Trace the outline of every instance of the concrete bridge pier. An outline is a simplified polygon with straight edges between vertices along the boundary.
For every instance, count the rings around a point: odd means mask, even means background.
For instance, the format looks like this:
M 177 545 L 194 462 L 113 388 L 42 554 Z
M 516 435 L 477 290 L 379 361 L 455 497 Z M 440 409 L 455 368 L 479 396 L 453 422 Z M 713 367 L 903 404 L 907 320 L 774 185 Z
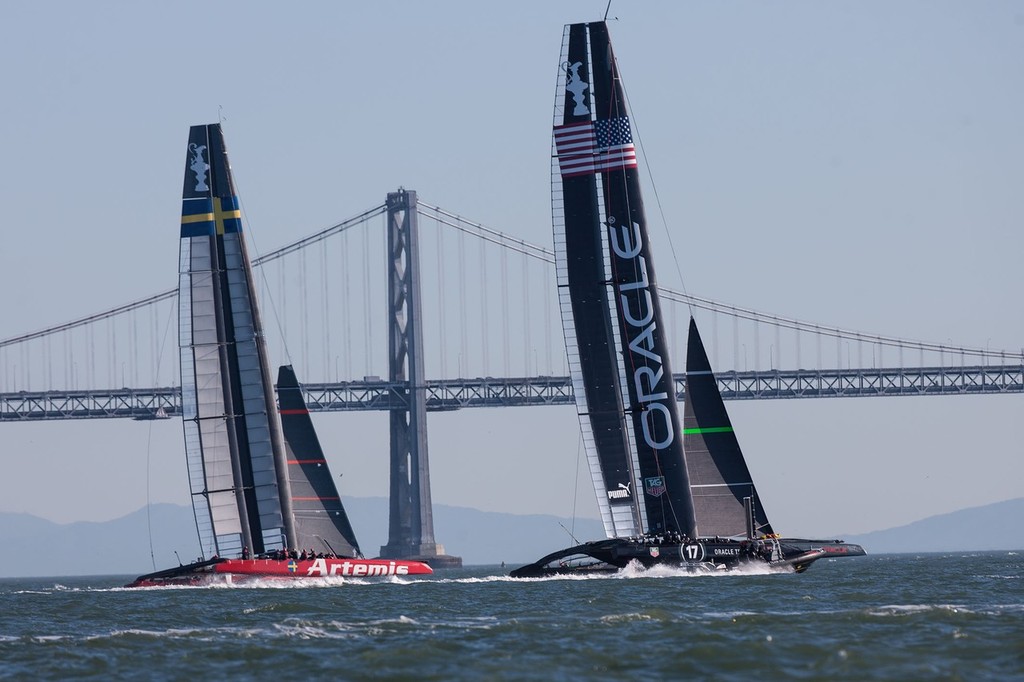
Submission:
M 420 274 L 416 192 L 401 189 L 387 195 L 387 238 L 389 258 L 389 379 L 395 391 L 403 393 L 396 402 L 401 405 L 390 410 L 390 515 L 388 543 L 380 548 L 381 558 L 422 560 L 433 567 L 461 567 L 461 558 L 445 554 L 444 547 L 435 541 L 429 478 L 426 411 L 426 384 L 423 365 L 423 341 L 420 305 Z

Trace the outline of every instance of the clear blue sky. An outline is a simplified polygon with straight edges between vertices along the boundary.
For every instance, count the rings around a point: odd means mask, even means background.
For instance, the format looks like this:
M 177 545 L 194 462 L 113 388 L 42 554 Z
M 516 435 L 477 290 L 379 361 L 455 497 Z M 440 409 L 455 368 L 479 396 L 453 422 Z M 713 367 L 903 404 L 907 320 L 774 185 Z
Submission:
M 188 126 L 224 117 L 230 151 L 255 243 L 267 251 L 376 204 L 399 184 L 419 191 L 421 198 L 535 243 L 550 244 L 549 189 L 550 116 L 563 23 L 601 18 L 605 2 L 436 3 L 113 3 L 67 2 L 5 4 L 0 13 L 5 161 L 0 168 L 4 242 L 0 251 L 0 337 L 38 329 L 175 286 L 182 152 Z M 1024 6 L 1014 2 L 788 3 L 651 2 L 614 4 L 612 35 L 639 130 L 689 291 L 730 303 L 824 324 L 930 341 L 1019 349 L 1024 345 L 1022 254 L 1024 250 Z M 729 405 L 767 511 L 785 534 L 860 532 L 896 525 L 932 514 L 1019 496 L 1024 470 L 1023 396 L 760 402 Z M 0 510 L 31 512 L 58 521 L 113 518 L 145 504 L 147 479 L 153 501 L 187 502 L 180 422 L 145 424 L 119 421 L 0 425 Z M 430 429 L 434 501 L 500 511 L 571 513 L 578 426 L 571 407 L 431 414 Z M 362 451 L 338 463 L 345 495 L 386 495 L 386 418 L 333 414 L 316 418 L 324 442 L 358 442 Z M 658 259 L 662 284 L 677 286 L 674 263 Z M 584 475 L 579 509 L 597 515 Z

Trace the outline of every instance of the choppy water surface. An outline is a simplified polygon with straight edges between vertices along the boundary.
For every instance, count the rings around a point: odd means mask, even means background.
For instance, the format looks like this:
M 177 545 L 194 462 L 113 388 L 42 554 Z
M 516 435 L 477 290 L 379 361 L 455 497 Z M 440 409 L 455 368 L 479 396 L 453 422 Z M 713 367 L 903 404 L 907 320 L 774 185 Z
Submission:
M 553 678 L 636 679 L 647 675 L 747 680 L 787 677 L 810 679 L 1024 679 L 1024 553 L 881 556 L 818 562 L 806 574 L 687 575 L 661 570 L 587 579 L 511 580 L 497 566 L 438 572 L 431 579 L 350 580 L 300 587 L 272 583 L 251 587 L 121 589 L 127 577 L 0 580 L 0 679 L 132 678 L 165 679 L 235 676 L 276 679 L 313 675 L 319 678 L 516 679 Z

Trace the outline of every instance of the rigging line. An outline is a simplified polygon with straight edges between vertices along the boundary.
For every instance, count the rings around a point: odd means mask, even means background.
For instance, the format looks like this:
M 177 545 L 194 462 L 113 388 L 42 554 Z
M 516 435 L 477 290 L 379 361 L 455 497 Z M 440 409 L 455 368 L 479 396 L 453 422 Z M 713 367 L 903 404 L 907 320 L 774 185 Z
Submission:
M 574 535 L 575 526 L 577 503 L 579 484 L 579 475 L 581 454 L 583 447 L 583 443 L 582 434 L 578 432 L 577 447 L 576 469 L 574 479 L 574 490 L 571 519 L 571 528 L 570 535 Z
M 262 282 L 271 314 L 274 319 L 279 331 L 283 352 L 288 364 L 292 364 L 292 358 L 285 333 L 286 324 L 282 323 L 282 316 L 276 303 L 265 272 L 263 268 L 259 268 L 258 281 Z M 248 241 L 252 244 L 255 254 L 260 252 L 252 222 L 249 218 L 248 211 L 242 198 L 243 194 L 240 188 L 241 184 L 239 180 L 234 178 L 236 193 L 241 211 L 242 230 L 238 237 L 242 251 L 248 255 L 246 244 L 248 232 Z M 287 288 L 282 286 L 282 310 L 287 314 Z M 258 257 L 250 262 L 254 264 L 271 260 L 270 259 Z M 252 286 L 259 283 L 251 283 Z M 252 288 L 258 289 L 257 285 Z
M 152 470 L 152 443 L 153 431 L 156 421 L 150 419 L 147 430 L 146 461 L 146 491 L 147 511 L 146 518 L 151 560 L 154 572 L 156 567 L 152 525 L 152 499 L 151 492 Z M 158 383 L 161 363 L 168 339 L 175 309 L 171 306 L 168 311 L 167 321 L 165 325 L 163 338 L 158 342 L 154 338 L 154 344 L 159 343 L 159 351 L 155 360 L 156 365 L 155 372 L 155 383 Z M 154 312 L 154 321 L 156 320 Z
M 151 478 L 152 442 L 153 421 L 150 421 L 147 431 L 146 458 L 146 513 L 147 533 L 149 541 L 149 547 L 152 567 L 155 572 L 156 569 L 155 554 L 153 539 L 152 522 Z
M 679 261 L 666 217 L 664 207 L 662 203 L 642 138 L 638 121 L 633 115 L 633 111 L 618 62 L 616 57 L 616 68 L 619 73 L 620 84 L 633 127 L 636 131 L 637 141 L 655 200 L 663 229 L 666 235 L 672 257 L 683 293 L 688 294 Z M 693 306 L 687 301 L 692 316 Z

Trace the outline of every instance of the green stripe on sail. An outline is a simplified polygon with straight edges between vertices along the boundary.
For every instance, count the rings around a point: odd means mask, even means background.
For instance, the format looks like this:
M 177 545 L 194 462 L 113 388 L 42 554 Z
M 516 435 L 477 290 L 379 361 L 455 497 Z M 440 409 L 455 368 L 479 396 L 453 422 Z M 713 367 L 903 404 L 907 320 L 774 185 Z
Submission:
M 684 434 L 724 433 L 733 431 L 733 427 L 729 426 L 722 427 L 686 428 L 683 431 Z

